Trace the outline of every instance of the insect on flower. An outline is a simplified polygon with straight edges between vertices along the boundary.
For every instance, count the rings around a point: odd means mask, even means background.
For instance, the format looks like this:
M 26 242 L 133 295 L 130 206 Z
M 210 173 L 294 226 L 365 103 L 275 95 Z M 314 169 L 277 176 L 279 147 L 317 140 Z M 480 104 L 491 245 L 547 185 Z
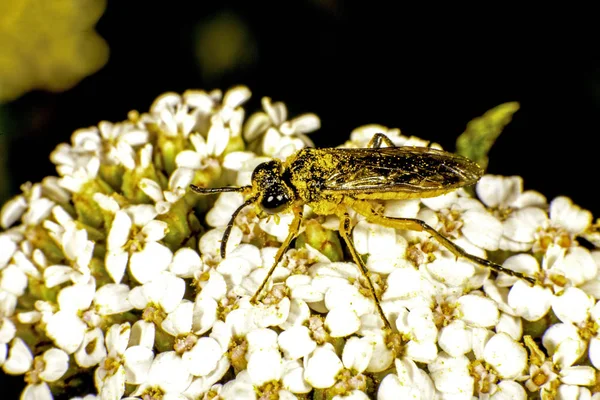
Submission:
M 420 219 L 387 217 L 377 212 L 367 200 L 409 199 L 439 196 L 458 188 L 475 184 L 483 174 L 483 170 L 474 162 L 464 157 L 428 147 L 395 147 L 391 140 L 382 133 L 374 134 L 367 148 L 305 148 L 288 157 L 286 161 L 272 160 L 258 165 L 252 173 L 252 185 L 241 187 L 202 188 L 191 185 L 192 190 L 200 194 L 207 194 L 227 192 L 242 192 L 247 200 L 233 213 L 224 233 L 220 249 L 222 258 L 225 258 L 226 244 L 236 217 L 243 208 L 256 203 L 269 215 L 292 209 L 295 216 L 290 226 L 288 235 L 276 254 L 274 263 L 252 299 L 256 303 L 275 269 L 299 232 L 302 218 L 302 208 L 306 203 L 317 215 L 337 215 L 340 220 L 339 231 L 360 271 L 376 305 L 379 314 L 387 328 L 391 330 L 391 326 L 384 314 L 374 287 L 366 268 L 351 239 L 352 228 L 348 208 L 355 210 L 370 222 L 397 229 L 427 232 L 457 257 L 463 257 L 479 265 L 520 278 L 535 284 L 536 280 L 487 260 L 470 254 Z

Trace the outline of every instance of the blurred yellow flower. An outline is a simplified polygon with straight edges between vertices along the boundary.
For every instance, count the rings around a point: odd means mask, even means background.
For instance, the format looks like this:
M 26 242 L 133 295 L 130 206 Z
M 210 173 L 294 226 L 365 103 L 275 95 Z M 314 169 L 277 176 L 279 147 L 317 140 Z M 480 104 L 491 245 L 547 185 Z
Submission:
M 16 98 L 30 90 L 41 89 L 52 91 L 62 91 L 72 87 L 85 77 L 97 71 L 107 62 L 109 53 L 108 44 L 94 31 L 94 26 L 106 8 L 106 0 L 2 0 L 0 4 L 0 67 L 0 102 L 8 101 Z

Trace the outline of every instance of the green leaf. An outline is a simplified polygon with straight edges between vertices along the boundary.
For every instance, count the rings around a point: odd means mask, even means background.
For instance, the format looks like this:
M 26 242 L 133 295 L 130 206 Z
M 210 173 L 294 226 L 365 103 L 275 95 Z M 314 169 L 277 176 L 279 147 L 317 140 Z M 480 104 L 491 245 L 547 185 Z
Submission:
M 520 107 L 518 102 L 508 102 L 499 105 L 488 111 L 481 116 L 473 119 L 468 123 L 465 131 L 457 138 L 456 145 L 456 152 L 478 163 L 485 170 L 489 160 L 488 155 L 491 148 L 498 137 L 503 130 L 511 121 L 513 115 Z

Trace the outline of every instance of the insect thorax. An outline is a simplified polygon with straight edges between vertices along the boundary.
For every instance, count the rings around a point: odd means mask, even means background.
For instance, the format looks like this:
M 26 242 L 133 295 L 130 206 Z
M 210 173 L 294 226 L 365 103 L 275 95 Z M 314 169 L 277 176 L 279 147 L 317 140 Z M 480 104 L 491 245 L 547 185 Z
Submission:
M 337 196 L 327 195 L 323 193 L 323 188 L 326 178 L 330 176 L 332 171 L 336 171 L 341 167 L 339 157 L 334 156 L 328 151 L 320 149 L 306 148 L 301 150 L 294 156 L 288 159 L 284 167 L 283 178 L 294 191 L 296 198 L 304 203 L 309 205 L 316 213 L 323 214 L 328 214 L 333 213 L 332 208 L 341 202 L 343 196 Z

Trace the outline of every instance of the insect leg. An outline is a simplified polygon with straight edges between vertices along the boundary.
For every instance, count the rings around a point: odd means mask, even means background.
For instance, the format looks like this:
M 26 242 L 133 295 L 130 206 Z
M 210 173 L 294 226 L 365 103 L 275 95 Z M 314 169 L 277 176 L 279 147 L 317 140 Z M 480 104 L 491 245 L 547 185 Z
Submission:
M 374 148 L 376 149 L 381 148 L 381 146 L 382 142 L 386 144 L 388 147 L 396 147 L 394 144 L 385 134 L 381 133 L 376 133 L 371 139 L 366 147 L 370 148 Z
M 349 215 L 346 211 L 340 218 L 340 227 L 339 231 L 341 236 L 349 249 L 353 259 L 358 266 L 367 283 L 368 288 L 375 302 L 378 314 L 383 321 L 387 329 L 392 330 L 391 326 L 382 309 L 373 284 L 368 275 L 368 271 L 362 259 L 356 249 L 350 236 L 352 229 Z
M 283 256 L 288 249 L 291 243 L 297 236 L 299 232 L 303 214 L 300 208 L 294 208 L 295 217 L 289 227 L 289 232 L 287 237 L 280 247 L 278 251 L 275 256 L 274 262 L 260 286 L 255 293 L 251 300 L 252 303 L 256 303 L 260 297 L 261 293 L 267 284 L 275 269 L 281 260 Z
M 361 215 L 365 216 L 368 222 L 374 223 L 397 229 L 417 231 L 424 231 L 428 233 L 432 236 L 442 245 L 457 257 L 463 257 L 477 264 L 524 280 L 534 285 L 537 283 L 537 279 L 526 276 L 521 273 L 505 268 L 493 262 L 476 256 L 469 253 L 459 246 L 454 243 L 422 220 L 410 218 L 397 218 L 384 216 L 376 212 L 368 202 L 346 198 L 345 203 Z

